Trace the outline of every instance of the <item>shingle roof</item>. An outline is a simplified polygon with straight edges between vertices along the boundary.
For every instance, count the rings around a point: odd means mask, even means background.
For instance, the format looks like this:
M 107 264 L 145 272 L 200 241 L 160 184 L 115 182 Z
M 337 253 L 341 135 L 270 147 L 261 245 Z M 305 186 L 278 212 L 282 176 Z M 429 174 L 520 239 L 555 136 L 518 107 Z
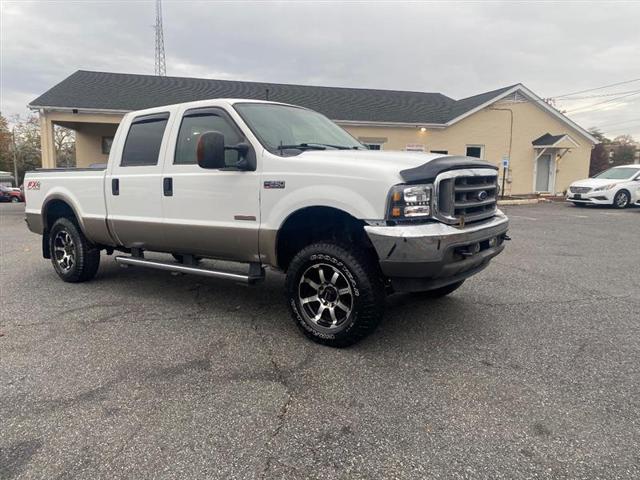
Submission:
M 552 135 L 549 133 L 547 133 L 532 141 L 532 145 L 537 146 L 549 146 L 553 145 L 559 141 L 566 136 L 565 134 L 557 135 Z
M 412 123 L 424 124 L 429 123 L 442 124 L 490 100 L 513 86 L 508 87 L 456 101 L 440 93 L 435 93 L 294 85 L 257 82 L 237 81 L 98 72 L 79 70 L 31 102 L 30 106 L 88 109 L 120 110 L 129 111 L 176 103 L 214 98 L 233 98 L 266 99 L 267 89 L 269 100 L 298 105 L 317 110 L 333 120 Z

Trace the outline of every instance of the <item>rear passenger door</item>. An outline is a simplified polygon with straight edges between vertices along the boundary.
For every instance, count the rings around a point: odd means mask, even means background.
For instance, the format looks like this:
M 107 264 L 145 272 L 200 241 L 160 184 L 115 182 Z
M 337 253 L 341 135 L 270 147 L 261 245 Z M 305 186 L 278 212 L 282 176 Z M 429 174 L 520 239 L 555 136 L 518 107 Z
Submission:
M 196 150 L 201 133 L 216 130 L 224 135 L 225 145 L 232 146 L 246 141 L 243 132 L 223 108 L 215 107 L 185 109 L 176 113 L 175 131 L 165 160 L 164 179 L 165 189 L 162 199 L 167 241 L 175 253 L 193 254 L 246 262 L 258 261 L 258 249 L 260 177 L 258 171 L 245 171 L 234 168 L 239 158 L 237 151 L 231 150 L 226 151 L 226 168 L 215 170 L 201 168 L 197 163 Z M 256 155 L 251 145 L 249 155 Z
M 109 226 L 122 245 L 153 250 L 162 250 L 166 243 L 163 229 L 162 196 L 162 159 L 165 153 L 169 128 L 170 112 L 163 112 L 133 117 L 128 129 L 122 133 L 123 138 L 115 140 L 116 150 L 110 160 L 109 171 L 105 180 L 105 192 Z

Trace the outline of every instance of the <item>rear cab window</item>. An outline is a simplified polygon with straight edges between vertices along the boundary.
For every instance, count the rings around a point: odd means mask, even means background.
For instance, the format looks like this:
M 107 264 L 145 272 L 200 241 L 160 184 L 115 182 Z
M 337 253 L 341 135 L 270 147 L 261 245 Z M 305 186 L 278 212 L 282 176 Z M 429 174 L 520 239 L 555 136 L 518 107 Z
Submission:
M 120 166 L 124 167 L 131 166 L 154 166 L 158 164 L 161 145 L 168 121 L 169 117 L 169 112 L 136 117 L 132 122 L 127 135 L 123 150 Z

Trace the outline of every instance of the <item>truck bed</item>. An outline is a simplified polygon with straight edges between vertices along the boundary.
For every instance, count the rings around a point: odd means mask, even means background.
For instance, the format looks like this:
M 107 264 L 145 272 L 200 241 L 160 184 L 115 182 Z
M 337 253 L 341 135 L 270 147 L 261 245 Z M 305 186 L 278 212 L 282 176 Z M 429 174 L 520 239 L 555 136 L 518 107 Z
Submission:
M 104 189 L 104 180 L 106 172 L 106 166 L 97 166 L 86 168 L 64 168 L 42 169 L 27 172 L 24 179 L 25 207 L 25 214 L 30 225 L 40 223 L 43 227 L 46 221 L 43 210 L 45 198 L 47 202 L 61 200 L 70 205 L 81 222 L 104 222 L 106 217 L 106 211 Z

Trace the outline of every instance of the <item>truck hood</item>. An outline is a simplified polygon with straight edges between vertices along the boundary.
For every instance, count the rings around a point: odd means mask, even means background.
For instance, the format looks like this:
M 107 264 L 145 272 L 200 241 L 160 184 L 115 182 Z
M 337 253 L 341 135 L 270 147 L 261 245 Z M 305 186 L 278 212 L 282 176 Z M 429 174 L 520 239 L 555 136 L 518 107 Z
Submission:
M 319 151 L 309 150 L 295 157 L 302 162 L 327 168 L 335 167 L 335 172 L 349 174 L 355 173 L 359 176 L 370 178 L 391 177 L 398 182 L 412 182 L 422 180 L 431 180 L 441 171 L 462 168 L 497 168 L 493 165 L 473 157 L 455 156 L 417 152 L 354 150 L 329 150 Z

